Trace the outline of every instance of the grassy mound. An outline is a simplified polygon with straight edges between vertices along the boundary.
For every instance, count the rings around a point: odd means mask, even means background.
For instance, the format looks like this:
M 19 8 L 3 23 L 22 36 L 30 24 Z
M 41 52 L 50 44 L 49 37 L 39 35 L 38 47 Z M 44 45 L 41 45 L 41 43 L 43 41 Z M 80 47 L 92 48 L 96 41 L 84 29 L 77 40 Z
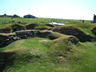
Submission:
M 0 50 L 2 52 L 7 54 L 12 53 L 12 55 L 5 59 L 9 62 L 6 62 L 5 68 L 3 72 L 23 72 L 21 71 L 28 72 L 34 71 L 41 72 L 39 71 L 46 72 L 44 71 L 49 72 L 49 71 L 51 72 L 55 71 L 56 67 L 57 69 L 58 64 L 61 65 L 65 63 L 71 63 L 79 60 L 80 57 L 82 57 L 82 53 L 78 53 L 80 52 L 73 43 L 72 44 L 70 40 L 69 42 L 67 38 L 68 37 L 64 38 L 59 39 L 61 38 L 52 41 L 48 39 L 44 38 L 36 38 L 38 37 L 34 38 L 26 39 L 14 42 L 6 47 L 1 49 Z M 56 70 L 59 71 L 59 68 Z
M 6 63 L 4 69 L 3 67 L 3 72 L 33 72 L 55 72 L 53 71 L 62 72 L 76 72 L 74 71 L 83 72 L 94 72 L 96 70 L 95 66 L 96 66 L 95 62 L 96 58 L 95 55 L 96 51 L 95 46 L 96 48 L 96 44 L 95 42 L 91 43 L 90 42 L 74 44 L 70 42 L 72 41 L 68 41 L 68 37 L 62 38 L 63 37 L 53 40 L 53 41 L 46 38 L 36 38 L 38 37 L 34 38 L 26 39 L 14 42 L 6 47 L 1 49 L 0 50 L 0 58 L 6 58 Z M 6 57 L 2 57 L 1 53 L 2 54 L 4 54 L 2 55 Z

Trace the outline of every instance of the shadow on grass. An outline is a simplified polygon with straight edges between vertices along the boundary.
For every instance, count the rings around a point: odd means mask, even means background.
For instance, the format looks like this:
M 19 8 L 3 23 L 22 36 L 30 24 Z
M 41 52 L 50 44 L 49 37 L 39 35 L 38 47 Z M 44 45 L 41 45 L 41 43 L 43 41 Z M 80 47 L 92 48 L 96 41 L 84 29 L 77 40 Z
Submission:
M 0 52 L 0 72 L 4 72 L 3 71 L 7 66 L 11 66 L 12 65 L 15 58 L 14 54 L 15 55 L 17 55 L 13 52 Z

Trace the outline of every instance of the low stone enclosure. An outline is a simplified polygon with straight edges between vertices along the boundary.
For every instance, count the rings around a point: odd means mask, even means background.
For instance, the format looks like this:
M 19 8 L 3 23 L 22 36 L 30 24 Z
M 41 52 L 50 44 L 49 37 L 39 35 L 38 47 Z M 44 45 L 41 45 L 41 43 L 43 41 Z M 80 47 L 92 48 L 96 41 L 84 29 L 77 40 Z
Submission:
M 22 30 L 20 31 L 16 31 L 16 34 L 10 35 L 0 35 L 0 48 L 2 48 L 17 40 L 25 39 L 30 38 L 38 37 L 45 38 L 50 38 L 48 39 L 52 40 L 56 39 L 62 37 L 66 38 L 64 37 L 68 38 L 68 40 L 75 44 L 78 42 L 79 42 L 79 40 L 73 36 L 69 36 L 58 33 L 50 31 L 37 31 L 39 30 L 29 31 Z
M 37 37 L 48 38 L 52 40 L 53 40 L 60 37 L 60 36 L 61 35 L 57 36 L 53 33 L 59 33 L 65 35 L 69 35 L 74 36 L 79 39 L 79 41 L 83 42 L 90 41 L 96 41 L 96 37 L 93 37 L 85 33 L 79 29 L 74 27 L 59 27 L 49 26 L 52 27 L 53 28 L 49 30 L 45 28 L 40 28 L 36 29 L 35 27 L 37 26 L 34 24 L 26 25 L 25 27 L 20 25 L 14 24 L 16 25 L 12 25 L 11 28 L 10 30 L 10 28 L 0 29 L 0 34 L 1 32 L 0 39 L 0 46 L 1 48 L 5 46 L 6 46 L 14 41 L 22 39 L 26 39 L 32 37 Z M 96 36 L 96 28 L 93 28 L 92 31 Z M 2 35 L 2 33 L 8 34 L 10 35 Z M 70 40 L 73 40 L 73 43 L 75 39 L 70 38 Z M 16 33 L 11 35 L 12 34 L 9 33 Z M 48 26 L 50 25 L 46 25 Z

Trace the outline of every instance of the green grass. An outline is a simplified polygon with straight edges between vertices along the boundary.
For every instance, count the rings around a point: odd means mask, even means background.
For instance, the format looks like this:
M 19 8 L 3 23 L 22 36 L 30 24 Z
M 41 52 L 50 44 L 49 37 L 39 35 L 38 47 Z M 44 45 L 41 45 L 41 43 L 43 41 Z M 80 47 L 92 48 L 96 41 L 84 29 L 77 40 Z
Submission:
M 8 64 L 4 70 L 2 71 L 5 72 L 95 72 L 96 70 L 96 42 L 85 42 L 83 43 L 79 42 L 78 44 L 74 44 L 67 40 L 70 36 L 64 35 L 57 33 L 52 33 L 52 36 L 55 36 L 59 39 L 51 40 L 47 39 L 49 38 L 41 38 L 37 37 L 26 39 L 16 41 L 7 46 L 3 48 L 0 48 L 0 52 L 9 53 L 14 53 L 10 56 L 9 57 Z M 35 24 L 40 25 L 35 28 L 45 28 L 47 23 L 53 21 L 59 22 L 63 22 L 66 24 L 63 26 L 67 27 L 70 26 L 78 28 L 84 32 L 90 35 L 94 36 L 94 34 L 90 31 L 95 27 L 96 27 L 95 23 L 93 24 L 89 22 L 91 21 L 85 21 L 85 23 L 83 23 L 79 20 L 74 20 L 62 19 L 38 18 L 34 19 L 22 18 L 8 18 L 4 17 L 6 18 L 0 18 L 0 28 L 5 28 L 10 26 L 11 25 L 15 24 L 19 24 L 24 26 L 30 24 Z M 22 23 L 17 23 L 20 22 Z M 15 22 L 12 22 L 13 21 Z
M 6 72 L 95 72 L 96 70 L 96 55 L 95 57 L 96 53 L 96 42 L 89 43 L 91 42 L 80 43 L 76 45 L 72 44 L 72 43 L 65 41 L 67 40 L 60 41 L 56 41 L 58 40 L 51 41 L 47 39 L 43 38 L 30 38 L 32 39 L 28 39 L 17 41 L 4 48 L 3 49 L 4 52 L 15 52 L 15 54 L 17 55 L 13 55 L 13 57 L 15 56 L 15 59 L 12 65 L 11 66 L 7 66 L 5 70 L 3 71 Z M 66 53 L 66 48 L 72 48 L 72 51 L 70 52 L 68 52 L 67 56 L 63 58 L 60 60 L 59 60 L 61 56 L 56 55 L 57 53 L 58 52 L 64 55 L 64 50 Z
M 74 72 L 78 71 L 76 72 L 95 72 L 96 70 L 96 55 L 95 57 L 96 53 L 96 42 L 89 43 L 91 42 L 85 42 L 87 43 L 82 43 L 84 50 L 82 50 L 86 53 L 84 55 L 85 57 L 78 62 L 73 64 L 72 66 L 74 71 Z
M 28 25 L 29 24 L 35 24 L 39 25 L 35 27 L 38 28 L 48 28 L 48 29 L 50 28 L 45 25 L 49 23 L 48 22 L 54 21 L 57 22 L 63 22 L 66 24 L 63 26 L 72 26 L 78 28 L 84 32 L 90 35 L 94 36 L 94 35 L 91 31 L 95 26 L 96 28 L 96 23 L 92 24 L 94 23 L 91 23 L 91 21 L 85 20 L 85 21 L 83 24 L 82 21 L 78 20 L 64 19 L 60 19 L 46 18 L 31 18 L 33 19 L 27 18 L 16 18 L 2 17 L 4 18 L 0 17 L 0 29 L 5 28 L 9 28 L 7 27 L 11 28 L 9 27 L 14 24 L 18 24 L 24 26 Z
M 80 44 L 75 45 L 65 39 L 66 40 L 57 39 L 59 40 L 52 40 L 54 41 L 45 38 L 41 38 L 35 37 L 37 38 L 33 38 L 21 40 L 14 42 L 6 47 L 1 49 L 0 48 L 1 52 L 12 52 L 15 54 L 11 57 L 15 58 L 12 65 L 8 65 L 3 72 L 72 72 L 77 71 L 78 68 L 82 66 L 82 69 L 77 72 L 84 72 L 86 71 L 82 71 L 83 67 L 82 64 L 85 64 L 82 60 L 85 58 L 82 58 L 87 56 L 82 54 L 86 54 L 85 50 L 87 49 L 85 48 L 79 48 L 81 47 L 85 47 L 87 46 L 83 46 L 83 45 L 79 43 Z M 71 51 L 67 51 L 68 48 L 71 48 Z M 81 64 L 77 64 L 80 62 Z M 60 55 L 57 54 L 62 54 Z M 74 69 L 73 67 L 74 65 Z

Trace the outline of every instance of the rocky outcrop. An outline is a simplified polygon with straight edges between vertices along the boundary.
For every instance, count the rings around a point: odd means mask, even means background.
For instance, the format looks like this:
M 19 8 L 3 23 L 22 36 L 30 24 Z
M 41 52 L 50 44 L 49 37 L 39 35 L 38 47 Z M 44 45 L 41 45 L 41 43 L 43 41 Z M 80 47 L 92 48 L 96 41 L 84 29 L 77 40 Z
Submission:
M 0 35 L 0 48 L 4 47 L 16 40 L 18 40 L 14 38 L 17 36 L 13 35 L 5 36 L 4 35 Z
M 54 32 L 58 32 L 63 34 L 76 36 L 81 42 L 90 41 L 94 40 L 93 39 L 93 37 L 84 33 L 84 32 L 74 27 L 62 27 L 60 28 L 54 28 L 53 30 Z
M 12 32 L 20 31 L 21 30 L 25 30 L 25 28 L 23 26 L 16 24 L 11 26 L 12 30 Z
M 35 32 L 31 31 L 30 32 L 23 30 L 19 31 L 16 31 L 16 35 L 18 38 L 19 39 L 25 39 L 30 37 L 34 37 L 34 33 Z
M 10 39 L 6 36 L 0 35 L 0 47 L 5 47 L 3 46 L 7 45 L 7 43 L 9 40 Z
M 20 31 L 16 31 L 16 35 L 7 35 L 9 36 L 4 35 L 0 35 L 0 48 L 2 48 L 17 40 L 24 39 L 26 39 L 30 37 L 34 37 L 35 35 L 35 31 L 33 34 L 33 31 L 29 32 L 22 30 Z
M 31 31 L 27 31 L 24 30 L 20 31 L 16 31 L 16 35 L 18 38 L 19 39 L 26 39 L 31 37 L 35 37 L 48 38 L 52 40 L 57 38 L 57 37 L 52 35 L 51 32 L 41 32 L 37 30 Z

